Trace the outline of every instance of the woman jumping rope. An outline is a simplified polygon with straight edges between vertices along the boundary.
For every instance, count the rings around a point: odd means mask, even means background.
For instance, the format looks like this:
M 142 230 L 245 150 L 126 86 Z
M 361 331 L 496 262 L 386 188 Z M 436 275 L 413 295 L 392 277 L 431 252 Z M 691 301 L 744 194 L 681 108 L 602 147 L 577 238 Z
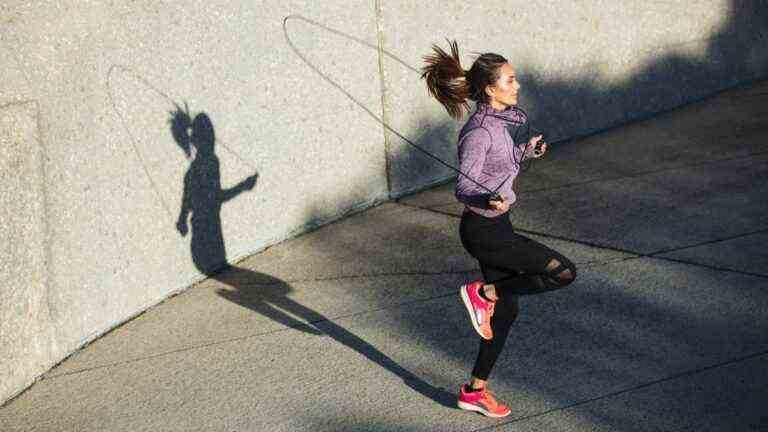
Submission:
M 480 55 L 466 72 L 461 66 L 456 41 L 450 43 L 451 55 L 433 45 L 433 53 L 424 57 L 426 64 L 422 70 L 429 91 L 446 109 L 451 116 L 458 119 L 469 110 L 468 99 L 476 102 L 476 109 L 469 117 L 459 134 L 458 143 L 458 157 L 460 170 L 455 191 L 457 199 L 465 205 L 459 231 L 463 246 L 479 263 L 483 278 L 460 287 L 460 295 L 466 307 L 473 326 L 481 337 L 479 351 L 469 382 L 460 387 L 458 406 L 463 409 L 478 412 L 491 417 L 503 417 L 510 414 L 510 409 L 496 400 L 486 387 L 489 375 L 501 352 L 519 310 L 518 295 L 544 292 L 569 285 L 576 278 L 576 269 L 572 262 L 557 252 L 537 242 L 516 233 L 510 221 L 509 208 L 516 200 L 513 186 L 523 160 L 542 157 L 547 149 L 540 134 L 523 143 L 514 142 L 509 130 L 515 130 L 528 121 L 526 115 L 516 107 L 520 85 L 516 78 L 515 71 L 505 58 L 497 54 L 487 53 Z

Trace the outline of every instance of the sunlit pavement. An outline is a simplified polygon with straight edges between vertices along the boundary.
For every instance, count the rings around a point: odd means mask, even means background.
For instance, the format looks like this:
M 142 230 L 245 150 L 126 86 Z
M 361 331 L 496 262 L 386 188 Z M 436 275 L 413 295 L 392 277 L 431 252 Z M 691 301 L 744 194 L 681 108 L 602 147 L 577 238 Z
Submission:
M 518 182 L 519 200 L 510 217 L 518 229 L 570 257 L 580 270 L 576 283 L 563 290 L 522 299 L 521 316 L 491 377 L 490 388 L 514 410 L 506 419 L 489 419 L 454 408 L 457 389 L 468 377 L 479 343 L 456 293 L 461 282 L 477 277 L 477 265 L 460 246 L 457 229 L 462 207 L 453 199 L 452 183 L 385 204 L 275 246 L 161 304 L 101 338 L 50 371 L 44 379 L 0 409 L 1 431 L 340 431 L 507 431 L 731 431 L 768 430 L 768 159 L 768 81 L 732 90 L 666 114 L 569 142 L 555 143 L 545 159 L 535 162 Z

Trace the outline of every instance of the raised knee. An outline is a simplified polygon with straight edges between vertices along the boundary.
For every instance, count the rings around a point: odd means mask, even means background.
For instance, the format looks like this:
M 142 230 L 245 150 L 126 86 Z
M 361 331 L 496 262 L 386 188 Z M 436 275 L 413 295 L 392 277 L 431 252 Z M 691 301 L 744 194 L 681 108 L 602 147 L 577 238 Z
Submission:
M 562 287 L 569 285 L 576 279 L 576 271 L 575 266 L 569 262 L 565 265 L 556 259 L 552 259 L 547 266 L 547 271 L 549 275 L 549 279 L 558 285 Z
M 566 269 L 557 275 L 558 280 L 559 280 L 561 285 L 566 286 L 570 284 L 575 280 L 576 276 L 575 271 L 571 271 L 571 269 Z

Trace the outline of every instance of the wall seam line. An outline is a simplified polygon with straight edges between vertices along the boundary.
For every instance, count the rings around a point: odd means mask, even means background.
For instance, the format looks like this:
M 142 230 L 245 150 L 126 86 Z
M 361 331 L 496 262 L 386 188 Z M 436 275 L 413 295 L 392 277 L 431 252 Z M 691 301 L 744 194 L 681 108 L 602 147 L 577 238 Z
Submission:
M 386 179 L 387 195 L 388 199 L 392 199 L 391 172 L 390 160 L 389 156 L 390 152 L 390 144 L 387 131 L 387 127 L 388 121 L 386 107 L 386 87 L 384 74 L 383 55 L 384 36 L 383 31 L 383 23 L 381 11 L 381 4 L 380 0 L 374 0 L 374 11 L 376 27 L 378 63 L 380 85 L 381 103 L 381 112 L 382 130 L 384 145 L 385 175 Z

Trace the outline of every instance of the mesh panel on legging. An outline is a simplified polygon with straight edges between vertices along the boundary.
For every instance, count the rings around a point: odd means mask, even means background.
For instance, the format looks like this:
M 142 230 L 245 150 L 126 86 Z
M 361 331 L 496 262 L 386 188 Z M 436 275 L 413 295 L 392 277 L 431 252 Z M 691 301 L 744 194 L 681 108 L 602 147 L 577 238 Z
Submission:
M 493 283 L 497 288 L 497 292 L 502 293 L 507 292 L 522 295 L 535 294 L 555 290 L 569 285 L 576 279 L 576 267 L 569 259 L 554 251 L 550 251 L 551 257 L 546 267 L 543 271 L 536 273 L 514 272 L 508 268 L 488 267 L 493 269 L 493 276 L 486 279 L 487 283 Z

